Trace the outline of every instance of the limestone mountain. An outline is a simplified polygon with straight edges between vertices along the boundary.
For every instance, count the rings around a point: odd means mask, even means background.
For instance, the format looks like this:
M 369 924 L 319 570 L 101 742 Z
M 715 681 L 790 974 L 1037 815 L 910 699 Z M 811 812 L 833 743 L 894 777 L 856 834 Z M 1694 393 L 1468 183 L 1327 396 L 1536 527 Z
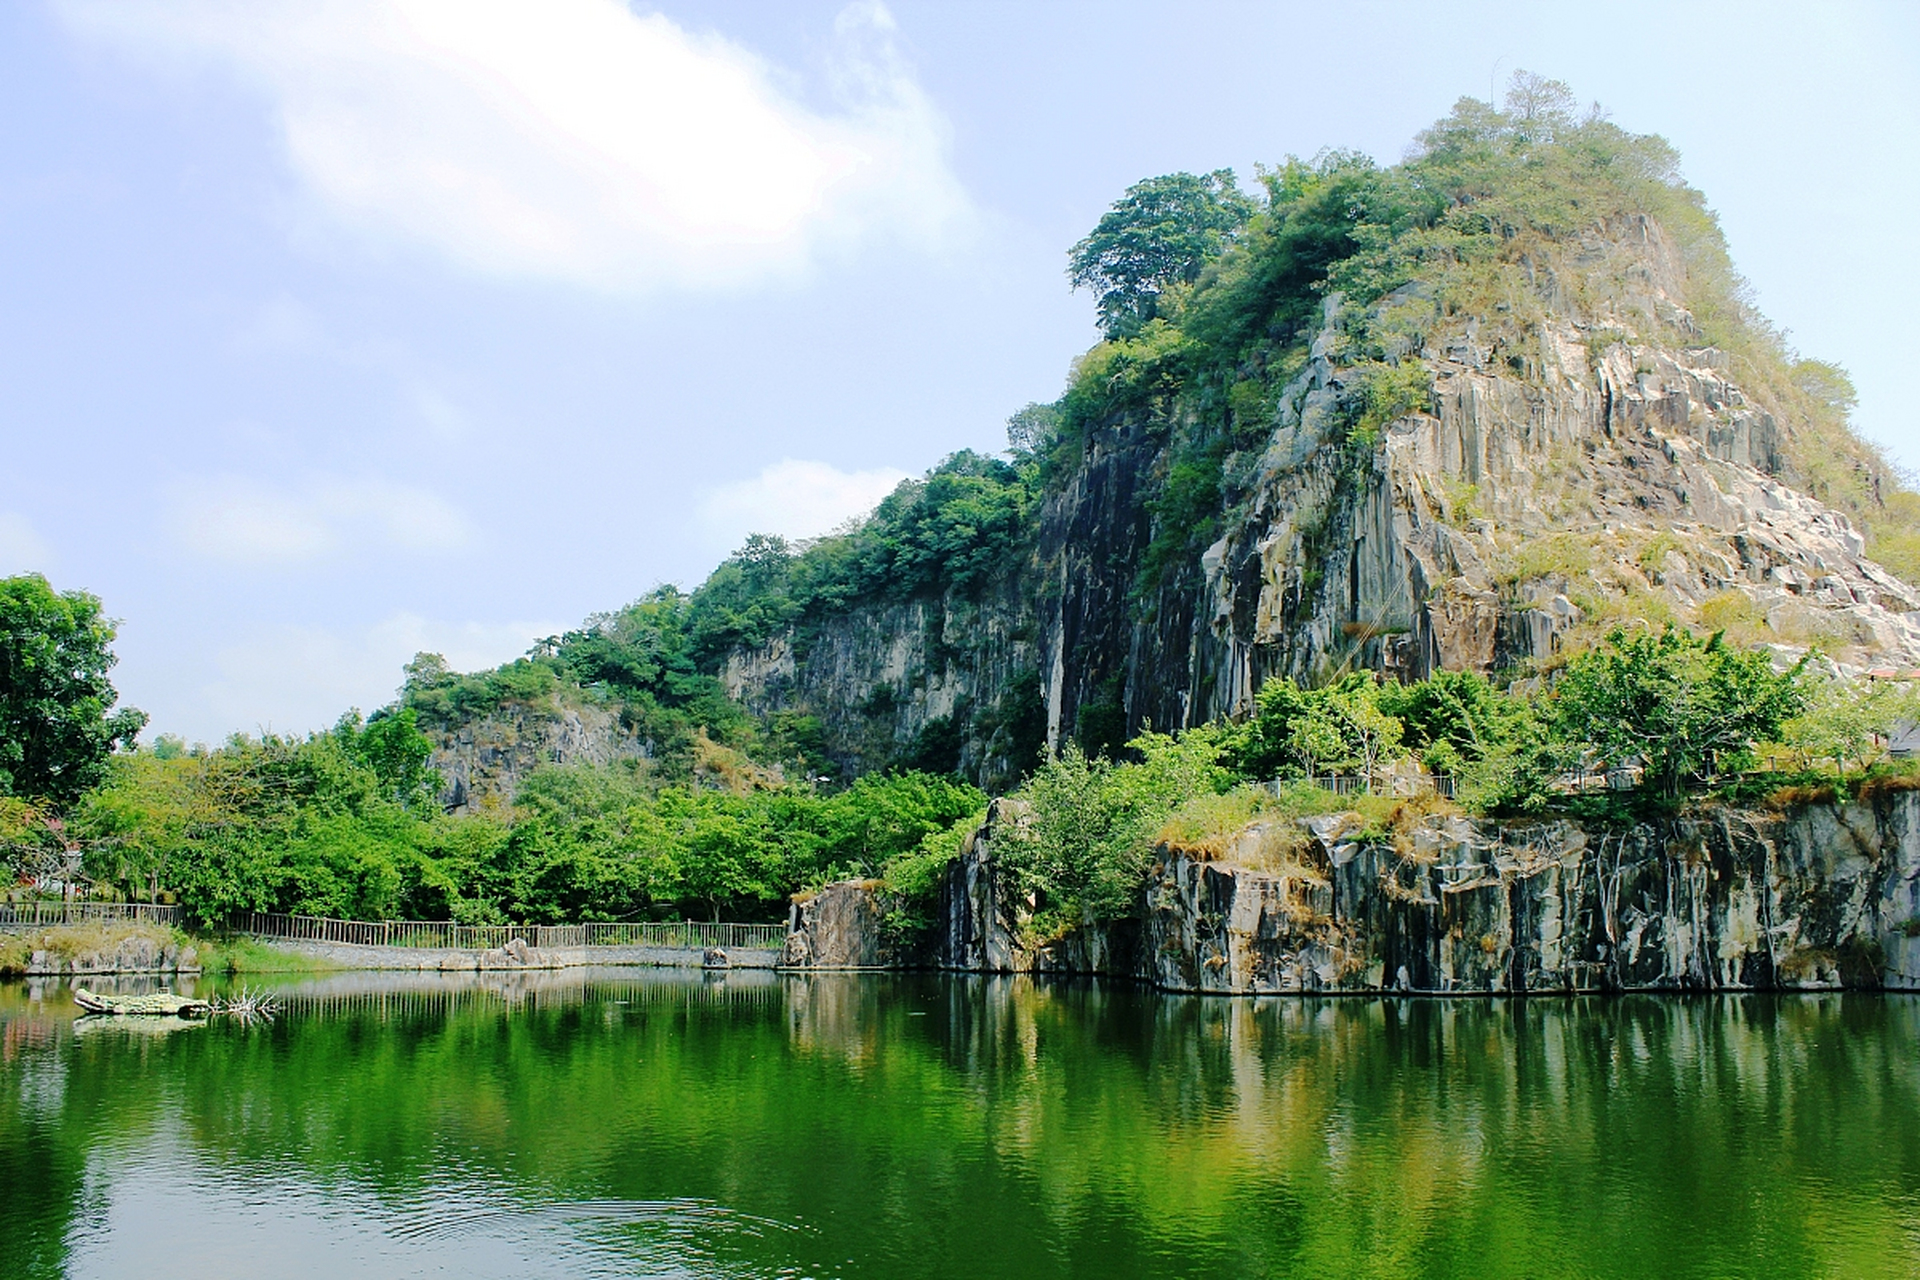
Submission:
M 528 706 L 582 729 L 532 734 L 552 757 L 693 759 L 692 736 L 832 776 L 907 764 L 1002 785 L 1070 736 L 1092 749 L 1116 747 L 1145 724 L 1168 730 L 1244 713 L 1265 679 L 1320 680 L 1354 667 L 1414 678 L 1444 667 L 1535 680 L 1616 625 L 1673 621 L 1795 654 L 1816 646 L 1841 665 L 1920 667 L 1920 502 L 1846 422 L 1853 394 L 1837 368 L 1799 358 L 1752 308 L 1703 197 L 1682 181 L 1670 146 L 1575 111 L 1563 86 L 1521 77 L 1502 111 L 1467 99 L 1391 168 L 1342 152 L 1261 171 L 1256 202 L 1221 177 L 1176 175 L 1139 184 L 1074 252 L 1074 279 L 1102 291 L 1104 339 L 1077 361 L 1063 397 L 1015 415 L 1009 462 L 961 454 L 898 491 L 858 528 L 800 546 L 756 538 L 692 595 L 662 594 L 551 642 L 520 665 L 552 672 L 535 696 L 498 697 L 483 715 L 459 714 L 443 671 L 408 696 L 442 699 L 443 760 L 458 765 L 465 803 L 490 785 L 468 758 L 506 715 L 526 740 Z

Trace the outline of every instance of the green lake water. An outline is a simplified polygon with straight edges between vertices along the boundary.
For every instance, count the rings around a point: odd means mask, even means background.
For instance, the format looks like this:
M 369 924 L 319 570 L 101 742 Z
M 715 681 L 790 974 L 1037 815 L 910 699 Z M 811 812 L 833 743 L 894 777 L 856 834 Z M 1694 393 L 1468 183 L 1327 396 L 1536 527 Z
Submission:
M 484 981 L 476 975 L 331 975 L 282 985 L 283 1011 L 270 1026 L 131 1027 L 78 1020 L 64 986 L 0 985 L 0 1273 L 30 1277 L 1182 1277 L 1920 1277 L 1920 996 L 1474 1000 L 1177 998 L 1119 985 L 916 975 L 775 976 L 576 971 Z

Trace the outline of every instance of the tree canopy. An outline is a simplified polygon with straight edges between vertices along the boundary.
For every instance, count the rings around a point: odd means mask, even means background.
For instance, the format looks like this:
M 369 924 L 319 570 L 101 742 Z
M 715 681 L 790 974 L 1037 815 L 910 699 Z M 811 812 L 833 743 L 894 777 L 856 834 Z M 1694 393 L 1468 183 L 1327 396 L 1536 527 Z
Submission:
M 115 623 L 104 617 L 99 599 L 83 591 L 55 592 L 43 575 L 31 574 L 0 580 L 0 794 L 47 800 L 61 808 L 71 804 L 106 775 L 108 759 L 116 746 L 131 744 L 148 718 L 133 708 L 113 709 L 119 696 L 107 676 L 116 659 L 110 647 L 116 635 Z
M 1784 724 L 1807 708 L 1807 696 L 1801 681 L 1805 660 L 1787 672 L 1775 672 L 1769 654 L 1732 649 L 1719 632 L 1702 639 L 1670 625 L 1659 633 L 1614 630 L 1603 647 L 1578 655 L 1568 665 L 1554 691 L 1551 712 L 1555 728 L 1564 741 L 1589 748 L 1607 767 L 1641 764 L 1648 784 L 1664 797 L 1676 798 L 1688 787 L 1753 765 L 1755 744 L 1777 740 Z
M 1069 254 L 1069 278 L 1075 288 L 1089 288 L 1097 294 L 1101 327 L 1109 338 L 1134 335 L 1155 314 L 1158 295 L 1175 283 L 1192 283 L 1253 214 L 1254 203 L 1238 189 L 1233 170 L 1224 169 L 1201 175 L 1182 172 L 1147 179 L 1131 186 Z

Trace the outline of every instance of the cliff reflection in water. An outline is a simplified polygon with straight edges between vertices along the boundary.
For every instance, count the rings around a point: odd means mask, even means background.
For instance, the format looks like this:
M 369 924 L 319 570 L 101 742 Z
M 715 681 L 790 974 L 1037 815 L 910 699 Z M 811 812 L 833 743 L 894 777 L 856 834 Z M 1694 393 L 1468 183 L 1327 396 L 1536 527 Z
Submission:
M 1169 997 L 1125 987 L 932 976 L 579 974 L 341 976 L 288 985 L 271 1027 L 209 1026 L 166 1036 L 75 1033 L 65 990 L 0 987 L 0 1254 L 33 1275 L 273 1273 L 403 1275 L 447 1265 L 474 1275 L 608 1274 L 918 1276 L 1911 1275 L 1920 1269 L 1920 1003 L 1911 997 L 1841 996 L 1498 1001 Z M 194 1222 L 159 1251 L 143 1233 L 176 1212 Z

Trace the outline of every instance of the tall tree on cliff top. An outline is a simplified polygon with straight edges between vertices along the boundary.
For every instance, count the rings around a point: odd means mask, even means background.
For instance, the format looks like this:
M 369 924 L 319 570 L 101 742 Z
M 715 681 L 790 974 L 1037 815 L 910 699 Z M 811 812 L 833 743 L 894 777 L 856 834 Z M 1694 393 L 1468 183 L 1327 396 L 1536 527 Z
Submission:
M 56 593 L 42 575 L 32 574 L 0 580 L 0 794 L 41 799 L 64 808 L 103 778 L 115 745 L 130 745 L 148 718 L 132 708 L 113 710 L 118 695 L 106 675 L 117 660 L 109 648 L 116 635 L 115 624 L 102 616 L 99 598 L 80 591 Z
M 1069 276 L 1074 288 L 1089 288 L 1098 294 L 1101 328 L 1108 339 L 1132 336 L 1156 314 L 1159 296 L 1172 283 L 1191 283 L 1253 215 L 1254 203 L 1238 189 L 1233 171 L 1224 169 L 1201 175 L 1178 173 L 1147 179 L 1130 187 L 1070 253 Z

